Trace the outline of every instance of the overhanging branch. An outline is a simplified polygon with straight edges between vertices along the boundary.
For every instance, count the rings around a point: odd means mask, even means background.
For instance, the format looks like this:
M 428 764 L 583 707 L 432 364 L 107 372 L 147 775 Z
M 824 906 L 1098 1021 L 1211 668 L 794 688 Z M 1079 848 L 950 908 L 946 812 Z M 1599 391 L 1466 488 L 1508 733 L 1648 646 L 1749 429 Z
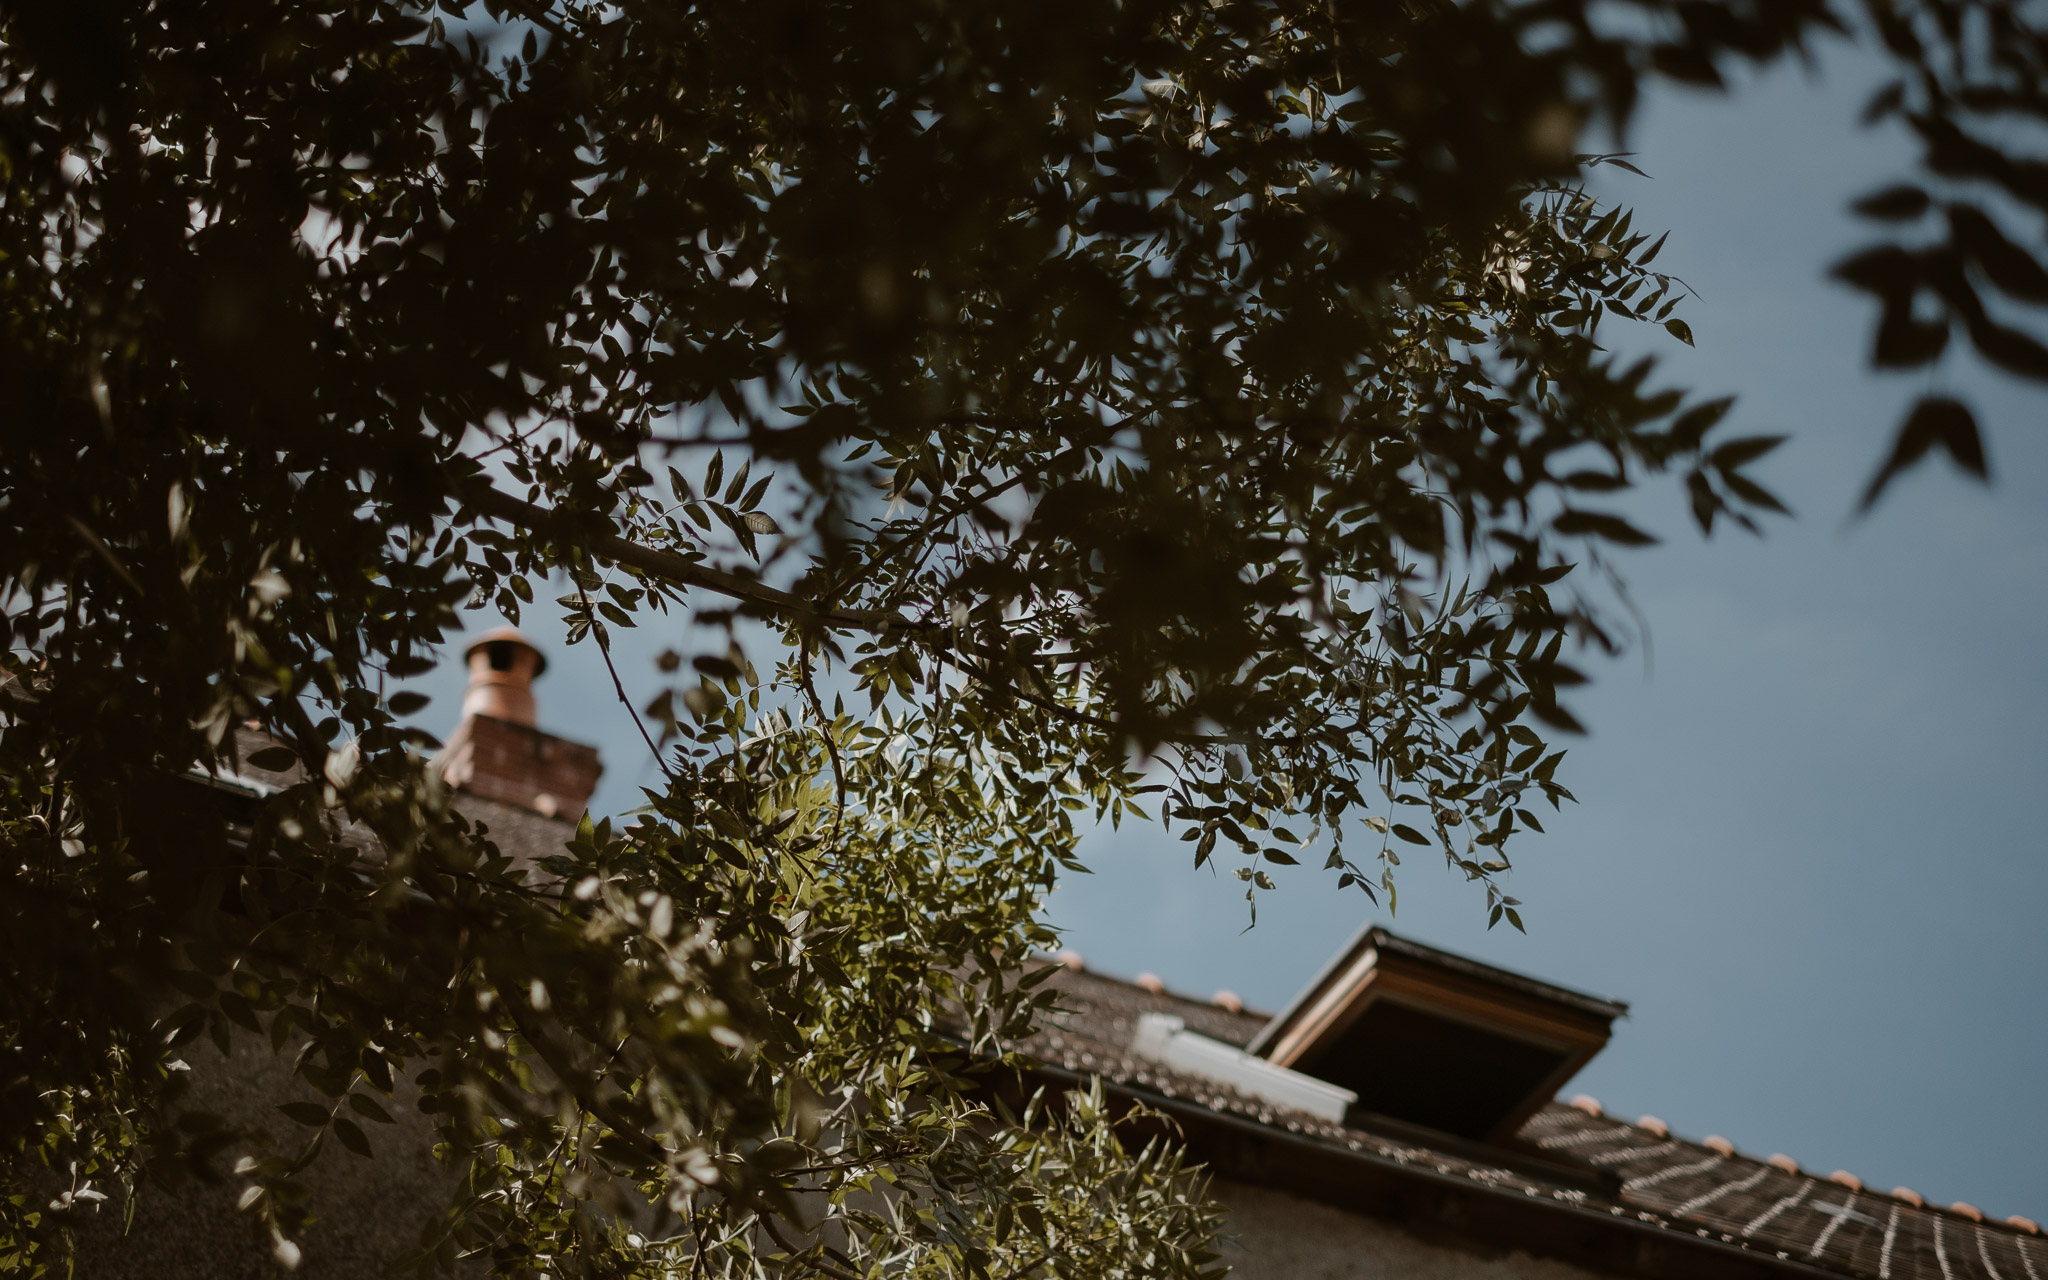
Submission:
M 752 606 L 755 611 L 797 622 L 875 632 L 934 630 L 933 624 L 886 612 L 829 608 L 761 582 L 695 562 L 679 554 L 636 543 L 614 533 L 565 532 L 562 513 L 520 499 L 487 486 L 469 499 L 480 512 L 533 532 L 562 536 L 563 540 L 578 543 L 595 554 L 668 581 L 712 591 Z
M 1116 723 L 1031 693 L 999 671 L 1005 657 L 973 645 L 947 644 L 943 625 L 885 612 L 825 608 L 799 596 L 744 577 L 694 562 L 680 555 L 627 540 L 617 534 L 564 530 L 564 515 L 487 486 L 469 499 L 478 511 L 519 527 L 576 543 L 595 554 L 669 581 L 702 588 L 743 602 L 761 613 L 801 624 L 859 630 L 879 634 L 913 634 L 952 650 L 954 664 L 975 680 L 1076 725 L 1115 733 Z

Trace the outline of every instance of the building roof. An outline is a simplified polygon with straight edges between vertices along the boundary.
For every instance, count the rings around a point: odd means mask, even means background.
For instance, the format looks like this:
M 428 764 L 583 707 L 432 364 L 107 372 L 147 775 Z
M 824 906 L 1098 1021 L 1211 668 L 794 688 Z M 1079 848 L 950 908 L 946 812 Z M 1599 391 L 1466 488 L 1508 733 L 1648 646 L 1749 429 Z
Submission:
M 487 839 L 517 864 L 529 867 L 541 858 L 561 852 L 574 835 L 580 804 L 575 814 L 549 817 L 524 806 L 465 791 L 458 794 L 455 808 L 472 823 L 484 826 Z M 224 792 L 244 794 L 253 801 L 304 780 L 306 771 L 296 763 L 282 770 L 269 770 L 249 762 L 248 757 L 265 748 L 281 745 L 277 739 L 247 724 L 235 729 L 242 765 L 237 773 L 222 775 L 192 774 L 194 781 Z M 339 832 L 344 843 L 357 847 L 373 860 L 381 856 L 372 833 L 351 822 Z
M 1819 1176 L 1782 1157 L 1763 1159 L 1735 1152 L 1719 1139 L 1693 1141 L 1672 1136 L 1653 1118 L 1633 1123 L 1604 1114 L 1590 1099 L 1546 1104 L 1522 1126 L 1514 1148 L 1498 1148 L 1356 1115 L 1341 1123 L 1282 1108 L 1213 1081 L 1173 1071 L 1133 1052 L 1138 1017 L 1157 1012 L 1182 1018 L 1189 1029 L 1239 1047 L 1251 1044 L 1269 1018 L 1138 986 L 1069 965 L 1051 980 L 1062 996 L 1060 1009 L 1023 1048 L 1057 1075 L 1095 1076 L 1125 1095 L 1151 1103 L 1189 1128 L 1213 1117 L 1242 1134 L 1246 1121 L 1326 1169 L 1347 1163 L 1376 1186 L 1418 1181 L 1510 1208 L 1525 1223 L 1534 1209 L 1555 1225 L 1560 1255 L 1603 1259 L 1605 1268 L 1640 1274 L 1831 1274 L 1882 1280 L 2048 1280 L 2048 1239 L 2031 1225 L 1985 1220 L 1973 1208 L 1925 1206 L 1916 1196 L 1863 1189 L 1846 1175 Z M 1636 1237 L 1635 1247 L 1594 1251 L 1564 1244 L 1591 1239 L 1595 1225 Z M 1378 1192 L 1377 1204 L 1416 1203 Z M 1237 1147 L 1217 1171 L 1230 1177 Z

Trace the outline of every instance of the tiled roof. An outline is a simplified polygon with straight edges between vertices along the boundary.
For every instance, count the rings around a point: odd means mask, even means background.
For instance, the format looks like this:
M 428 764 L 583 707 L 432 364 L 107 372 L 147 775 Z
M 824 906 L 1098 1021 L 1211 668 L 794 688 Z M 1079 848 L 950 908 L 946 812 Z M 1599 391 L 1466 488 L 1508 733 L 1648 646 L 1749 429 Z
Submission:
M 540 858 L 561 852 L 574 835 L 577 822 L 567 817 L 550 818 L 523 807 L 473 794 L 462 794 L 455 805 L 466 818 L 487 828 L 487 838 L 518 865 L 529 866 Z
M 561 852 L 576 830 L 575 816 L 547 817 L 529 808 L 465 791 L 459 794 L 455 807 L 472 823 L 485 826 L 488 839 L 519 866 L 528 867 L 542 857 Z M 277 772 L 251 765 L 246 758 L 261 749 L 279 744 L 277 740 L 247 725 L 237 727 L 237 744 L 242 763 L 238 774 L 215 778 L 193 775 L 215 787 L 259 797 L 303 780 L 305 772 L 297 763 Z M 352 823 L 340 831 L 343 842 L 363 850 L 372 861 L 381 856 L 370 833 Z
M 1139 1015 L 1153 1011 L 1183 1018 L 1188 1029 L 1240 1046 L 1249 1043 L 1268 1019 L 1068 967 L 1052 981 L 1062 995 L 1062 1011 L 1023 1047 L 1027 1053 L 1058 1068 L 1267 1126 L 1369 1160 L 1415 1169 L 1587 1213 L 1602 1214 L 1742 1251 L 1769 1268 L 1886 1280 L 2048 1280 L 2048 1238 L 2025 1226 L 1978 1220 L 1975 1210 L 1922 1206 L 1910 1192 L 1898 1197 L 1805 1172 L 1781 1156 L 1767 1161 L 1668 1135 L 1659 1122 L 1631 1123 L 1600 1113 L 1597 1104 L 1547 1104 L 1518 1134 L 1527 1151 L 1488 1159 L 1485 1151 L 1455 1139 L 1434 1143 L 1398 1126 L 1359 1128 L 1289 1111 L 1217 1083 L 1172 1071 L 1132 1053 L 1132 1037 Z

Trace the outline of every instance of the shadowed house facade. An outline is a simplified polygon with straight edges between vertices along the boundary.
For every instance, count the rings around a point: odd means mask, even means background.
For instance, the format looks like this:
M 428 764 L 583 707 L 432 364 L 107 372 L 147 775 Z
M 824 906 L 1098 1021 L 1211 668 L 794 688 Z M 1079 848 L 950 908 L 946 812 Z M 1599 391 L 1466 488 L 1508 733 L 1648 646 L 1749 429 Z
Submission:
M 1024 1085 L 1063 1089 L 1099 1077 L 1112 1096 L 1164 1115 L 1213 1178 L 1212 1193 L 1229 1211 L 1222 1258 L 1244 1280 L 1591 1280 L 1751 1280 L 1792 1276 L 1898 1280 L 2048 1280 L 2048 1239 L 2025 1217 L 1993 1222 L 1969 1205 L 1933 1206 L 1908 1189 L 1874 1190 L 1843 1171 L 1820 1177 L 1781 1155 L 1757 1160 L 1718 1138 L 1682 1139 L 1654 1118 L 1618 1119 L 1587 1097 L 1555 1101 L 1568 1080 L 1602 1049 L 1625 1005 L 1514 974 L 1368 927 L 1275 1016 L 1251 1013 L 1227 992 L 1205 1001 L 1172 994 L 1148 974 L 1129 982 L 1090 971 L 1075 954 L 1047 960 L 1062 1006 L 1023 1047 L 1034 1064 Z M 462 718 L 434 766 L 462 795 L 458 807 L 513 859 L 530 864 L 567 842 L 600 774 L 596 750 L 538 729 L 532 685 L 546 661 L 522 636 L 508 630 L 480 636 L 466 651 L 471 680 Z M 407 1111 L 373 1163 L 329 1155 L 307 1171 L 321 1220 L 304 1236 L 301 1277 L 372 1280 L 413 1243 L 420 1221 L 448 1196 L 452 1171 L 433 1162 L 426 1118 Z M 78 1273 L 85 1280 L 256 1280 L 279 1272 L 217 1187 L 145 1195 L 130 1233 L 106 1221 L 85 1232 Z M 284 1060 L 245 1042 L 230 1063 L 195 1064 L 194 1100 L 239 1125 L 264 1126 L 278 1102 L 308 1094 Z M 262 794 L 264 775 L 206 781 L 208 787 Z
M 532 683 L 546 668 L 545 658 L 525 637 L 507 627 L 478 637 L 464 651 L 470 679 L 460 719 L 431 766 L 459 793 L 456 807 L 516 864 L 529 866 L 567 845 L 602 772 L 597 749 L 539 729 Z M 398 1257 L 417 1246 L 420 1227 L 455 1191 L 455 1172 L 432 1157 L 435 1138 L 429 1120 L 412 1107 L 417 1096 L 401 1082 L 392 1126 L 377 1126 L 374 1161 L 363 1161 L 330 1147 L 299 1176 L 311 1191 L 318 1220 L 301 1238 L 300 1280 L 382 1280 Z M 75 1275 L 81 1280 L 274 1280 L 283 1273 L 221 1185 L 147 1186 L 137 1201 L 134 1225 L 124 1234 L 114 1214 L 83 1224 Z M 255 1037 L 241 1037 L 227 1062 L 199 1044 L 192 1045 L 189 1104 L 241 1129 L 290 1131 L 276 1107 L 290 1100 L 332 1105 L 292 1074 L 290 1053 L 275 1054 Z M 271 772 L 247 762 L 258 749 L 275 744 L 252 729 L 238 729 L 243 769 L 235 776 L 195 778 L 219 802 L 233 840 L 258 799 L 301 778 L 299 771 Z M 357 843 L 367 859 L 381 856 L 366 832 Z

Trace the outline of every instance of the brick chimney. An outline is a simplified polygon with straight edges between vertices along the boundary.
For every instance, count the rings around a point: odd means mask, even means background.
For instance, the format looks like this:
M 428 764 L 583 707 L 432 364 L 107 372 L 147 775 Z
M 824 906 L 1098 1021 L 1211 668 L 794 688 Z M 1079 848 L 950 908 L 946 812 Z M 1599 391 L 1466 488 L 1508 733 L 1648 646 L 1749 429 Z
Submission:
M 459 723 L 435 762 L 448 785 L 489 799 L 520 806 L 550 818 L 578 819 L 582 813 L 602 771 L 596 748 L 538 730 L 532 682 L 546 669 L 546 658 L 518 631 L 505 626 L 478 637 L 464 649 L 470 677 Z

